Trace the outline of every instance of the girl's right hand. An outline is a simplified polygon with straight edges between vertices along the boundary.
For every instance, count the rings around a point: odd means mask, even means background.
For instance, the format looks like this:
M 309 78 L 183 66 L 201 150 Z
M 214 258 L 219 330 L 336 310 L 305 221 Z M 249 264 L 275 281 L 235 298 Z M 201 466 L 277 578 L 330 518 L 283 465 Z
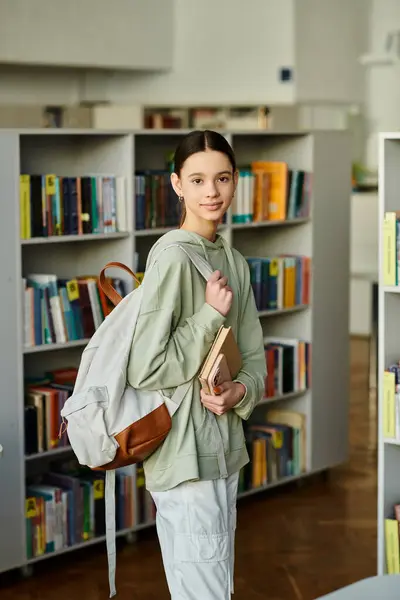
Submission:
M 223 276 L 219 270 L 212 273 L 207 283 L 205 296 L 206 302 L 210 305 L 222 315 L 226 317 L 232 305 L 233 293 L 231 289 L 227 284 L 227 277 Z

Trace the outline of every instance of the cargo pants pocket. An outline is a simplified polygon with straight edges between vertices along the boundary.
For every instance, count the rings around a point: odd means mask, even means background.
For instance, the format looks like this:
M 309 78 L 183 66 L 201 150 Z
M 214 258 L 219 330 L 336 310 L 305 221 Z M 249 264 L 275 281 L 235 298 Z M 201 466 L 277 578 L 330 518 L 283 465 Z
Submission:
M 194 534 L 183 534 L 175 533 L 174 538 L 174 558 L 173 562 L 174 582 L 174 587 L 176 594 L 171 596 L 172 600 L 230 600 L 231 593 L 230 568 L 230 537 L 228 533 L 204 535 Z
M 205 563 L 227 561 L 230 556 L 230 537 L 228 532 L 226 533 L 206 535 L 186 534 L 175 534 L 174 539 L 174 558 L 175 562 Z

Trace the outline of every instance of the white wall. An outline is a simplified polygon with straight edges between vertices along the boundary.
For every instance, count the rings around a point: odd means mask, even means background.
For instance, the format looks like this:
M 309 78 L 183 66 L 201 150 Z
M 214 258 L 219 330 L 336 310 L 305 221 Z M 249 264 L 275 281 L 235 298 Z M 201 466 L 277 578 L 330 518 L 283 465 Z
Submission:
M 48 67 L 44 68 L 32 66 L 6 66 L 0 64 L 0 104 L 36 105 L 40 104 L 59 105 L 77 104 L 81 102 L 102 102 L 112 97 L 112 86 L 109 86 L 110 76 L 105 71 L 61 68 Z
M 297 101 L 320 101 L 325 102 L 330 98 L 337 102 L 363 103 L 365 98 L 365 73 L 358 61 L 358 56 L 368 48 L 368 20 L 370 8 L 370 0 L 296 0 L 295 5 L 296 37 L 295 57 L 296 69 L 301 75 L 297 82 Z
M 94 100 L 105 100 L 123 104 L 138 102 L 166 104 L 192 102 L 230 103 L 233 97 L 237 103 L 257 103 L 281 101 L 292 103 L 294 95 L 292 82 L 280 83 L 278 77 L 279 67 L 294 66 L 294 20 L 293 0 L 249 0 L 245 9 L 242 0 L 175 0 L 174 17 L 174 39 L 173 72 L 169 74 L 152 74 L 104 72 L 92 72 L 88 81 L 84 73 L 72 70 L 56 71 L 49 69 L 0 67 L 0 103 L 60 103 L 77 102 L 83 99 Z M 149 45 L 157 44 L 157 39 L 149 39 Z
M 340 102 L 358 102 L 363 99 L 362 71 L 357 62 L 357 58 L 364 48 L 365 22 L 369 0 L 247 0 L 245 5 L 242 0 L 174 0 L 173 69 L 171 73 L 162 74 L 91 72 L 89 77 L 78 71 L 58 71 L 36 68 L 31 72 L 25 68 L 15 69 L 0 67 L 0 103 L 75 103 L 82 100 L 107 101 L 123 104 L 139 102 L 158 104 L 232 103 L 237 104 L 285 104 L 300 100 L 318 100 Z M 292 67 L 295 79 L 287 82 L 280 82 L 279 72 L 282 67 Z M 157 40 L 149 38 L 149 44 L 157 44 Z
M 79 71 L 69 70 L 63 70 L 51 68 L 46 69 L 34 67 L 12 67 L 0 65 L 0 104 L 13 104 L 26 105 L 49 104 L 61 105 L 66 104 L 76 104 L 80 99 L 79 89 L 83 83 L 82 75 Z
M 97 0 L 0 0 L 0 62 L 8 64 L 25 64 L 49 66 L 144 69 L 167 69 L 171 67 L 172 47 L 172 28 L 174 0 Z
M 294 0 L 249 0 L 245 3 L 241 0 L 175 0 L 175 41 L 174 68 L 172 72 L 164 75 L 138 75 L 133 78 L 126 75 L 115 75 L 110 85 L 109 91 L 118 103 L 125 103 L 135 99 L 151 104 L 186 103 L 233 103 L 259 103 L 292 102 L 294 98 L 293 82 L 280 83 L 278 76 L 280 67 L 294 67 Z
M 369 167 L 375 169 L 378 165 L 377 132 L 396 130 L 400 129 L 400 67 L 388 66 L 374 66 L 366 69 L 367 83 L 366 105 L 367 111 L 367 127 L 369 132 L 366 150 L 366 161 Z M 383 54 L 385 47 L 385 37 L 388 31 L 400 29 L 400 0 L 372 0 L 372 8 L 369 23 L 369 51 Z
M 353 193 L 351 200 L 350 271 L 350 333 L 354 335 L 370 335 L 372 320 L 372 284 L 378 280 L 378 193 Z

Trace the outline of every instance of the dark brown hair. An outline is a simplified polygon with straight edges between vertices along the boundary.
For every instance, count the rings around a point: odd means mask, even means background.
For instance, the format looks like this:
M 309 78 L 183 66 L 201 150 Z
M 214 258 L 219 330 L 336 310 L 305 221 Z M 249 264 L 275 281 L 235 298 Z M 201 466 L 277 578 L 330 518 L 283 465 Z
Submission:
M 236 162 L 234 153 L 230 145 L 224 136 L 217 132 L 210 130 L 196 130 L 183 137 L 176 149 L 174 156 L 173 171 L 179 176 L 184 163 L 190 156 L 196 153 L 204 151 L 208 149 L 220 152 L 227 156 L 232 166 L 233 174 L 236 170 Z M 186 216 L 186 211 L 184 203 L 182 201 L 180 226 L 182 226 Z

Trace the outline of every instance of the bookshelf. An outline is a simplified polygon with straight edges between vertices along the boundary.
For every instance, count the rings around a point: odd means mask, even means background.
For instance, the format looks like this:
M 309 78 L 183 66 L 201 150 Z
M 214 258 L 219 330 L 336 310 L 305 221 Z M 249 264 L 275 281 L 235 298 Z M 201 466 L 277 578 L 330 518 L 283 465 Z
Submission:
M 25 303 L 21 281 L 31 274 L 54 274 L 61 279 L 97 274 L 107 261 L 119 261 L 139 272 L 154 241 L 175 225 L 154 223 L 154 227 L 137 230 L 136 197 L 136 174 L 145 170 L 164 170 L 168 157 L 185 131 L 144 131 L 110 132 L 75 130 L 45 131 L 0 131 L 0 188 L 3 216 L 0 226 L 0 246 L 3 258 L 4 305 L 0 318 L 0 375 L 2 383 L 0 406 L 0 441 L 3 451 L 0 461 L 0 475 L 8 481 L 7 490 L 0 498 L 0 530 L 5 533 L 0 539 L 0 572 L 19 567 L 27 569 L 33 562 L 104 540 L 102 533 L 82 542 L 62 546 L 59 550 L 28 558 L 27 552 L 27 529 L 25 517 L 26 481 L 55 469 L 54 464 L 73 457 L 69 447 L 57 447 L 50 451 L 25 453 L 24 378 L 38 378 L 48 371 L 78 366 L 81 352 L 89 337 L 27 346 L 25 342 Z M 277 339 L 301 340 L 312 348 L 312 376 L 305 386 L 268 395 L 256 409 L 247 426 L 255 426 L 272 409 L 301 413 L 305 433 L 298 445 L 299 469 L 253 487 L 248 485 L 239 493 L 242 498 L 331 468 L 346 460 L 348 444 L 348 398 L 349 362 L 348 329 L 349 215 L 351 161 L 349 140 L 345 132 L 285 133 L 226 131 L 226 136 L 235 150 L 238 165 L 247 165 L 254 161 L 286 161 L 291 168 L 312 173 L 312 191 L 309 215 L 286 220 L 243 223 L 233 222 L 232 208 L 220 228 L 220 234 L 247 257 L 306 256 L 311 260 L 311 275 L 308 301 L 272 309 L 259 309 L 266 342 Z M 125 178 L 122 194 L 125 198 L 121 231 L 71 234 L 21 239 L 20 174 L 52 173 L 61 178 L 79 178 L 84 176 Z M 147 508 L 131 527 L 120 526 L 118 536 L 126 536 L 154 524 L 151 507 L 144 493 L 138 503 Z M 136 501 L 141 475 L 138 468 L 132 474 Z M 109 275 L 123 277 L 121 272 Z
M 379 217 L 379 285 L 378 308 L 378 490 L 377 569 L 378 575 L 400 573 L 399 548 L 399 519 L 400 488 L 398 484 L 400 459 L 399 405 L 398 384 L 398 368 L 400 357 L 399 332 L 400 288 L 398 271 L 399 259 L 398 248 L 399 240 L 397 211 L 400 211 L 400 202 L 398 196 L 398 166 L 400 162 L 400 133 L 381 133 L 379 141 Z

